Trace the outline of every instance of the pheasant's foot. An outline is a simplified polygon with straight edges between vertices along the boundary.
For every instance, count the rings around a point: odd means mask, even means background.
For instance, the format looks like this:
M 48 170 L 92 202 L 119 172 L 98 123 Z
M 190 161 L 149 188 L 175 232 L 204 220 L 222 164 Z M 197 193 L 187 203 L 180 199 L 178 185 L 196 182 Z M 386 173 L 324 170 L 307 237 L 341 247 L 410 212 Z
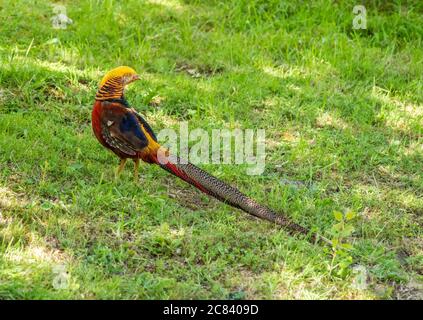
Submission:
M 124 168 L 127 161 L 127 159 L 122 159 L 121 158 L 120 163 L 115 173 L 115 179 L 117 179 L 121 173 Z

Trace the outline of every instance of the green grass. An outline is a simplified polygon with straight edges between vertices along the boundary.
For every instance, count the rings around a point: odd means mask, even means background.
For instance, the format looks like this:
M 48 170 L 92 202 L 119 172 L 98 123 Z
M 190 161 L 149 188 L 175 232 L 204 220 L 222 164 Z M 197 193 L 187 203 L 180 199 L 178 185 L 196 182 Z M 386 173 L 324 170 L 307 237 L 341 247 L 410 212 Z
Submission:
M 54 15 L 49 1 L 0 1 L 0 229 L 0 299 L 80 299 L 254 298 L 291 299 L 422 298 L 423 262 L 422 226 L 423 222 L 423 42 L 423 3 L 419 1 L 363 1 L 368 13 L 368 30 L 352 30 L 354 1 L 206 1 L 184 0 L 116 1 L 64 1 L 68 16 L 75 22 L 65 30 L 52 29 L 50 18 Z M 266 130 L 267 160 L 264 175 L 247 177 L 244 165 L 208 165 L 204 168 L 265 204 L 330 237 L 335 211 L 358 213 L 350 223 L 356 230 L 344 240 L 353 247 L 334 258 L 332 252 L 298 237 L 291 237 L 279 228 L 209 199 L 156 167 L 143 165 L 139 184 L 134 183 L 130 166 L 116 182 L 113 171 L 119 160 L 100 146 L 91 132 L 90 113 L 99 80 L 106 71 L 121 64 L 132 66 L 143 78 L 128 89 L 127 100 L 141 112 L 157 131 L 167 127 L 178 129 L 178 121 L 188 120 L 192 128 L 262 128 Z M 357 265 L 368 269 L 367 289 L 357 289 L 352 285 Z M 68 274 L 68 288 L 55 289 L 56 266 L 64 266 Z

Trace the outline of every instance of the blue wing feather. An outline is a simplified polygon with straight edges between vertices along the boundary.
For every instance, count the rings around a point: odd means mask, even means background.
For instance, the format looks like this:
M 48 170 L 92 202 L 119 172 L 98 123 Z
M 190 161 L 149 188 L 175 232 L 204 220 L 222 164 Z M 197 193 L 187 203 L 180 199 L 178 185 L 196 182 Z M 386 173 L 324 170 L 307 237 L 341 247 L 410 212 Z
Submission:
M 141 140 L 146 140 L 146 138 L 135 115 L 132 115 L 134 114 L 127 112 L 129 113 L 126 113 L 124 117 L 123 117 L 119 127 L 122 132 L 122 133 L 126 134 L 131 133 L 135 136 Z
M 133 156 L 148 145 L 148 140 L 136 115 L 127 108 L 117 103 L 103 102 L 103 109 L 101 114 L 102 130 L 103 137 L 112 148 L 112 150 L 117 150 L 119 155 L 126 154 L 129 156 Z

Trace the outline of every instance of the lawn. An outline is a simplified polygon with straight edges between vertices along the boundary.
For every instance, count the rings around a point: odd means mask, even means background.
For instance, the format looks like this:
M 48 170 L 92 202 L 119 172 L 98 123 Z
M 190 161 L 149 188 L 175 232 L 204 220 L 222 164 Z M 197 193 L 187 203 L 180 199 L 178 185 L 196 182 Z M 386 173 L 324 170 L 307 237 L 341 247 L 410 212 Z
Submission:
M 73 23 L 61 30 L 53 27 L 51 18 L 57 13 L 49 1 L 0 1 L 0 299 L 423 299 L 423 1 L 238 1 L 194 0 L 102 1 L 86 0 L 61 2 Z M 188 121 L 191 129 L 266 129 L 266 167 L 262 175 L 246 175 L 246 165 L 201 165 L 204 169 L 297 222 L 335 240 L 333 247 L 309 243 L 304 237 L 288 235 L 283 229 L 208 198 L 156 166 L 141 165 L 139 182 L 134 182 L 131 164 L 117 181 L 113 174 L 119 160 L 99 144 L 92 133 L 90 118 L 97 86 L 105 71 L 124 64 L 136 69 L 142 79 L 129 87 L 126 98 L 149 122 L 156 131 L 167 128 L 178 130 L 180 121 Z M 363 4 L 367 10 L 367 29 L 352 29 L 354 5 Z

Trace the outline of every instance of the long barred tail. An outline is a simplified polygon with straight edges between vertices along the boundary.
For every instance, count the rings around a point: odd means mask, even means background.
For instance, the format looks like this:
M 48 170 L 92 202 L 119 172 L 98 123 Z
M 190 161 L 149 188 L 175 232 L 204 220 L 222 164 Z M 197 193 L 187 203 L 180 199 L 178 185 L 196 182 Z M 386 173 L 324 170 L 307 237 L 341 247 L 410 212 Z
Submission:
M 227 184 L 221 180 L 209 174 L 191 163 L 181 163 L 180 158 L 175 156 L 167 156 L 168 162 L 164 164 L 159 162 L 155 155 L 152 160 L 157 164 L 167 171 L 180 178 L 205 193 L 223 202 L 257 217 L 273 222 L 282 226 L 288 231 L 307 235 L 310 232 L 305 228 L 293 222 L 285 216 L 276 213 L 269 208 L 259 204 L 235 188 Z M 315 235 L 311 234 L 313 242 L 315 239 Z

